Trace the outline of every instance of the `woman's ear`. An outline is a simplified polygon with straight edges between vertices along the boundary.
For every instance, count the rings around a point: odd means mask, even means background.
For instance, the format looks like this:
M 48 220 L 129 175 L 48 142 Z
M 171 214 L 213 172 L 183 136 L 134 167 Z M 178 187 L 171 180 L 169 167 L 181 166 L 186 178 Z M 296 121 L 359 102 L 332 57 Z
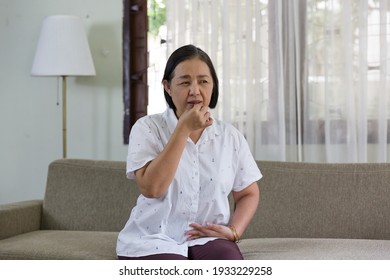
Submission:
M 170 88 L 170 84 L 167 80 L 163 80 L 163 81 L 164 90 L 171 96 L 170 90 L 171 92 Z

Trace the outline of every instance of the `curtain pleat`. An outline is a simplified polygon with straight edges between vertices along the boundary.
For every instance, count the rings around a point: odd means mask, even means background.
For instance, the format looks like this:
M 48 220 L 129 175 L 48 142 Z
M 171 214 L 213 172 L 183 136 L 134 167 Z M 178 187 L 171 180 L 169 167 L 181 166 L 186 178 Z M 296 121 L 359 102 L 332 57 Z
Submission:
M 361 0 L 359 4 L 360 4 L 360 11 L 358 20 L 359 28 L 359 64 L 358 64 L 361 69 L 368 69 L 367 54 L 367 40 L 368 32 L 367 28 L 368 18 L 368 4 L 366 0 Z M 367 124 L 368 119 L 367 114 L 367 104 L 368 84 L 368 80 L 367 75 L 365 71 L 359 71 L 358 99 L 358 113 L 357 117 L 358 121 L 358 124 Z M 368 132 L 367 125 L 357 125 L 358 135 L 357 143 L 358 147 L 357 153 L 358 157 L 358 162 L 367 162 L 367 146 Z
M 387 127 L 388 108 L 388 100 L 389 90 L 387 86 L 389 78 L 386 60 L 387 62 L 389 59 L 388 54 L 389 44 L 389 38 L 384 35 L 388 34 L 389 11 L 388 10 L 388 0 L 381 0 L 379 4 L 381 8 L 380 11 L 380 18 L 379 33 L 382 36 L 379 36 L 380 54 L 379 60 L 380 68 L 380 84 L 379 109 L 379 126 L 378 131 L 379 135 L 378 148 L 378 161 L 386 161 L 387 155 Z

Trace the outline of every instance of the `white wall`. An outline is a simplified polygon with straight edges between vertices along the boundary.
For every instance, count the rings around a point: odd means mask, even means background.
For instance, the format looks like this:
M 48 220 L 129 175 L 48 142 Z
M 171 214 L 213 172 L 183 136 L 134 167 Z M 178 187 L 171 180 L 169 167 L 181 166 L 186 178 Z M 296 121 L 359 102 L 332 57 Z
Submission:
M 122 140 L 122 68 L 121 60 L 122 0 L 54 0 L 0 0 L 0 204 L 22 200 L 43 198 L 45 188 L 48 163 L 62 157 L 62 116 L 61 83 L 57 78 L 31 77 L 30 72 L 43 18 L 48 15 L 61 14 L 71 14 L 80 16 L 84 19 L 97 74 L 96 77 L 68 78 L 68 158 L 125 160 L 127 149 Z M 60 105 L 56 106 L 58 92 Z

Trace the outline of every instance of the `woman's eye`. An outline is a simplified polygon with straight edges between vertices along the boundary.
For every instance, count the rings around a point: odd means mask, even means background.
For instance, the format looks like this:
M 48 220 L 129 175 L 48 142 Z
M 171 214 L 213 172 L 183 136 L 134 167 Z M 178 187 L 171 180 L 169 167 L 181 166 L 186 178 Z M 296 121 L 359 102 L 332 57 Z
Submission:
M 201 84 L 205 84 L 209 82 L 206 80 L 201 80 L 200 82 Z
M 187 81 L 183 82 L 181 82 L 180 85 L 187 85 L 191 84 Z

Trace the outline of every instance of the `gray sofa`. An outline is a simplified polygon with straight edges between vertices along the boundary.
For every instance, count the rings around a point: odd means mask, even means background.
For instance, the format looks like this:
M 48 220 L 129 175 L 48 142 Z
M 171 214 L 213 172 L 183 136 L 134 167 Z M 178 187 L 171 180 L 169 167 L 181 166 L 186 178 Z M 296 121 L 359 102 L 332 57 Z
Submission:
M 390 259 L 390 164 L 324 164 L 260 161 L 258 164 L 264 176 L 259 183 L 261 190 L 261 199 L 257 213 L 239 245 L 246 259 Z M 134 182 L 125 178 L 125 162 L 65 159 L 52 162 L 49 167 L 45 197 L 41 200 L 29 201 L 0 205 L 0 259 L 116 259 L 115 248 L 117 235 L 127 220 L 138 195 L 138 190 Z

